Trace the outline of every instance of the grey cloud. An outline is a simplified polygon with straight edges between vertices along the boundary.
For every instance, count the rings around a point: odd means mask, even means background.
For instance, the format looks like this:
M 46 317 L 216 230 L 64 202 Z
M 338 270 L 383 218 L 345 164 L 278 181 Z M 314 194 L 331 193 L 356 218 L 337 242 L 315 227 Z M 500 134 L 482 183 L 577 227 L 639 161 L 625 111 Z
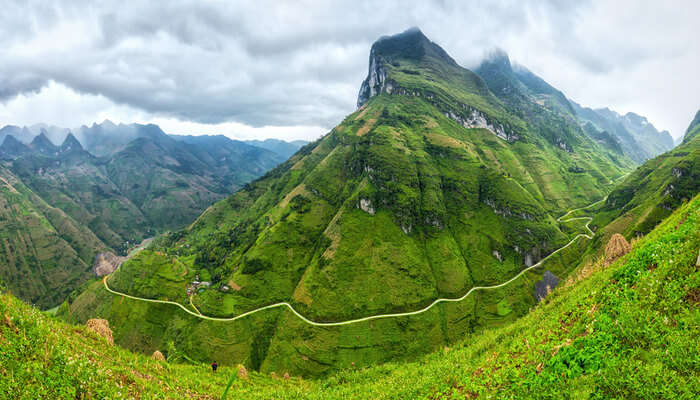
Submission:
M 615 35 L 614 18 L 590 16 L 602 2 L 522 1 L 465 2 L 461 1 L 320 1 L 284 2 L 264 0 L 233 2 L 170 1 L 166 2 L 137 1 L 125 3 L 117 0 L 104 2 L 72 1 L 49 3 L 41 1 L 9 1 L 0 15 L 0 58 L 11 61 L 0 63 L 0 102 L 21 93 L 34 92 L 51 80 L 80 92 L 101 95 L 115 102 L 158 115 L 208 123 L 234 121 L 254 126 L 273 125 L 310 125 L 333 126 L 354 108 L 356 93 L 366 72 L 370 44 L 381 35 L 397 33 L 411 26 L 418 26 L 433 40 L 442 45 L 460 64 L 474 67 L 488 48 L 502 47 L 516 60 L 570 94 L 562 72 L 562 66 L 590 80 L 601 80 L 619 68 L 635 68 L 661 55 L 668 57 L 694 50 L 685 45 L 663 46 L 651 37 L 630 38 L 625 23 L 620 23 L 620 33 Z M 621 16 L 627 9 L 623 3 L 618 10 Z

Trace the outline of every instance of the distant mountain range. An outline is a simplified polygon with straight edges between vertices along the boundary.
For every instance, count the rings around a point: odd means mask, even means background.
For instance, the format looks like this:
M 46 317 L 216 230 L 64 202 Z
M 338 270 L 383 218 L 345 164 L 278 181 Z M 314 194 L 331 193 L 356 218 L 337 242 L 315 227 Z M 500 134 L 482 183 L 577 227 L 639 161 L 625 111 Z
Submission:
M 486 58 L 476 71 L 487 83 L 492 92 L 511 107 L 520 116 L 528 115 L 537 119 L 550 119 L 555 115 L 559 118 L 559 135 L 571 128 L 572 123 L 580 124 L 586 134 L 604 147 L 617 153 L 621 153 L 638 163 L 643 162 L 673 148 L 675 143 L 668 131 L 659 131 L 644 117 L 630 112 L 623 116 L 607 108 L 597 109 L 585 108 L 567 98 L 561 91 L 557 90 L 523 66 L 511 64 L 507 54 L 497 49 Z M 536 114 L 534 106 L 528 101 L 532 98 L 539 106 L 555 114 L 546 116 Z M 568 145 L 567 138 L 562 137 L 561 145 Z M 546 127 L 540 124 L 540 128 L 546 132 Z M 549 134 L 557 135 L 554 131 Z
M 97 155 L 87 150 L 72 132 L 58 128 L 41 126 L 39 135 L 32 135 L 35 128 L 6 126 L 0 130 L 3 136 L 0 151 L 2 183 L 6 185 L 0 196 L 9 225 L 4 230 L 5 247 L 0 246 L 0 278 L 9 283 L 18 296 L 44 306 L 53 305 L 89 276 L 89 268 L 97 252 L 112 251 L 122 254 L 130 247 L 155 233 L 182 227 L 190 223 L 208 207 L 284 161 L 285 156 L 266 149 L 220 136 L 181 137 L 166 135 L 157 125 L 123 124 L 115 125 L 108 121 L 79 131 L 82 138 Z M 55 145 L 49 135 L 55 138 L 64 135 L 60 145 Z M 277 146 L 284 150 L 283 142 Z
M 37 124 L 21 127 L 8 124 L 0 129 L 0 144 L 9 134 L 22 143 L 28 144 L 41 133 L 53 143 L 62 143 L 69 134 L 73 135 L 87 151 L 96 156 L 104 156 L 112 154 L 122 149 L 131 141 L 140 137 L 148 137 L 152 134 L 147 130 L 153 125 L 131 124 L 115 124 L 108 119 L 100 123 L 94 123 L 89 127 L 85 125 L 72 129 L 43 124 Z M 242 142 L 274 152 L 286 159 L 308 142 L 303 140 L 284 141 L 277 139 L 253 140 L 231 140 L 235 142 Z M 182 135 L 169 135 L 177 139 Z

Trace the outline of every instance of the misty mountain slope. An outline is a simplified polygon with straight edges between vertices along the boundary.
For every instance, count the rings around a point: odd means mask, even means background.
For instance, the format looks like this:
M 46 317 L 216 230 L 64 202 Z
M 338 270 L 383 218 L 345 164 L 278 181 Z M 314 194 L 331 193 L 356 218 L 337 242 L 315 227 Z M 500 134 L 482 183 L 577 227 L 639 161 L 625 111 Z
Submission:
M 197 292 L 192 303 L 205 315 L 230 316 L 276 302 L 287 301 L 307 317 L 317 321 L 341 321 L 381 313 L 418 310 L 441 296 L 458 297 L 474 286 L 500 284 L 567 242 L 581 227 L 558 224 L 555 218 L 570 208 L 596 202 L 612 188 L 612 181 L 628 171 L 585 135 L 575 135 L 569 149 L 561 148 L 491 93 L 481 77 L 460 66 L 418 30 L 378 40 L 371 50 L 369 72 L 358 97 L 359 109 L 321 139 L 302 148 L 291 159 L 206 210 L 189 228 L 158 238 L 152 251 L 145 251 L 121 267 L 109 280 L 112 288 L 147 298 L 167 298 L 190 307 L 186 289 L 194 279 L 210 282 L 212 286 Z M 254 369 L 320 375 L 334 369 L 413 357 L 456 341 L 471 332 L 512 321 L 536 304 L 531 287 L 544 271 L 538 271 L 498 292 L 477 292 L 463 302 L 440 305 L 423 314 L 408 318 L 379 320 L 329 328 L 310 327 L 281 309 L 267 310 L 231 324 L 199 320 L 174 307 L 114 298 L 97 282 L 61 310 L 64 318 L 78 322 L 97 315 L 111 320 L 117 344 L 147 352 L 171 342 L 195 360 L 215 359 L 228 364 L 242 362 Z M 548 269 L 562 277 L 576 265 L 578 244 L 546 264 Z
M 12 125 L 4 125 L 0 130 L 0 144 L 5 140 L 7 136 L 13 136 L 13 138 L 18 140 L 23 143 L 28 144 L 37 134 L 33 133 L 29 128 L 25 127 L 20 127 Z
M 696 114 L 693 120 L 687 129 L 683 139 L 682 143 L 686 143 L 692 140 L 697 137 L 700 133 L 700 109 Z
M 275 139 L 266 139 L 264 140 L 246 140 L 245 143 L 272 151 L 282 156 L 286 160 L 309 142 L 302 140 L 297 140 L 288 142 L 286 141 Z
M 281 149 L 275 152 L 274 148 L 268 149 L 241 141 L 230 139 L 222 135 L 211 136 L 207 135 L 197 136 L 185 136 L 169 135 L 176 140 L 195 145 L 191 149 L 200 158 L 206 161 L 210 167 L 215 169 L 215 174 L 230 182 L 229 184 L 240 186 L 262 175 L 273 167 L 288 159 L 291 154 L 284 156 L 289 151 L 283 146 L 287 145 L 296 149 L 291 151 L 292 155 L 299 147 L 283 141 L 278 141 Z

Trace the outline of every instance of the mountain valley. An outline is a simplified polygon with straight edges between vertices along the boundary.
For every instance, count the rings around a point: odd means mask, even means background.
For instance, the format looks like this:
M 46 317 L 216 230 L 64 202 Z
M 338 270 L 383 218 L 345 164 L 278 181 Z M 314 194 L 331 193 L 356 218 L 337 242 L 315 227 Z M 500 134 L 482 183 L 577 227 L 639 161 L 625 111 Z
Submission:
M 441 48 L 416 30 L 378 40 L 370 52 L 369 73 L 359 92 L 358 109 L 319 141 L 305 146 L 289 160 L 225 200 L 210 207 L 189 228 L 160 237 L 151 248 L 121 266 L 108 280 L 110 288 L 136 297 L 174 301 L 196 314 L 225 319 L 278 302 L 287 302 L 304 317 L 317 322 L 339 322 L 380 314 L 419 310 L 438 298 L 459 298 L 472 287 L 499 284 L 563 246 L 584 229 L 581 224 L 556 221 L 567 210 L 599 203 L 636 164 L 619 149 L 602 144 L 585 133 L 562 94 L 549 86 L 518 83 L 504 99 L 496 96 L 499 68 L 488 76 L 484 64 L 479 71 L 486 79 L 460 66 Z M 499 290 L 478 292 L 460 302 L 443 304 L 413 317 L 388 318 L 331 327 L 313 327 L 282 309 L 270 309 L 230 323 L 202 320 L 176 307 L 114 297 L 97 281 L 58 312 L 64 319 L 80 323 L 97 316 L 113 323 L 116 343 L 134 350 L 152 352 L 171 343 L 197 361 L 216 357 L 225 364 L 244 363 L 247 367 L 265 372 L 284 370 L 305 376 L 325 375 L 339 368 L 359 367 L 397 359 L 409 359 L 453 343 L 466 335 L 512 322 L 537 304 L 532 289 L 545 272 L 565 278 L 589 249 L 583 238 L 522 278 Z M 210 286 L 189 292 L 187 288 L 202 281 Z
M 694 4 L 675 9 L 652 3 L 626 8 L 597 1 L 577 5 L 426 2 L 419 5 L 385 3 L 281 4 L 206 3 L 130 4 L 11 4 L 3 18 L 0 124 L 0 399 L 33 399 L 694 399 L 700 397 L 700 116 L 694 96 L 700 88 L 691 73 L 699 60 L 692 48 Z M 420 22 L 424 26 L 389 35 L 384 33 Z

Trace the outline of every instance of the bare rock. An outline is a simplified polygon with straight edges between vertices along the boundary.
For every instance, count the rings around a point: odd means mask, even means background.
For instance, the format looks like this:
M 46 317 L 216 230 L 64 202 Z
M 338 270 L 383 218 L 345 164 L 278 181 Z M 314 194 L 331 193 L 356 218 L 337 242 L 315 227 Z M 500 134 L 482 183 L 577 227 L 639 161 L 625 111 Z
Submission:
M 114 254 L 110 252 L 106 252 L 102 253 L 99 253 L 95 256 L 95 260 L 93 264 L 93 272 L 99 277 L 111 274 L 115 270 L 119 267 L 120 264 L 126 260 L 126 257 L 121 257 Z
M 551 271 L 547 270 L 543 275 L 542 279 L 535 283 L 534 293 L 537 300 L 539 302 L 545 298 L 558 284 L 560 280 L 557 276 L 552 273 Z

